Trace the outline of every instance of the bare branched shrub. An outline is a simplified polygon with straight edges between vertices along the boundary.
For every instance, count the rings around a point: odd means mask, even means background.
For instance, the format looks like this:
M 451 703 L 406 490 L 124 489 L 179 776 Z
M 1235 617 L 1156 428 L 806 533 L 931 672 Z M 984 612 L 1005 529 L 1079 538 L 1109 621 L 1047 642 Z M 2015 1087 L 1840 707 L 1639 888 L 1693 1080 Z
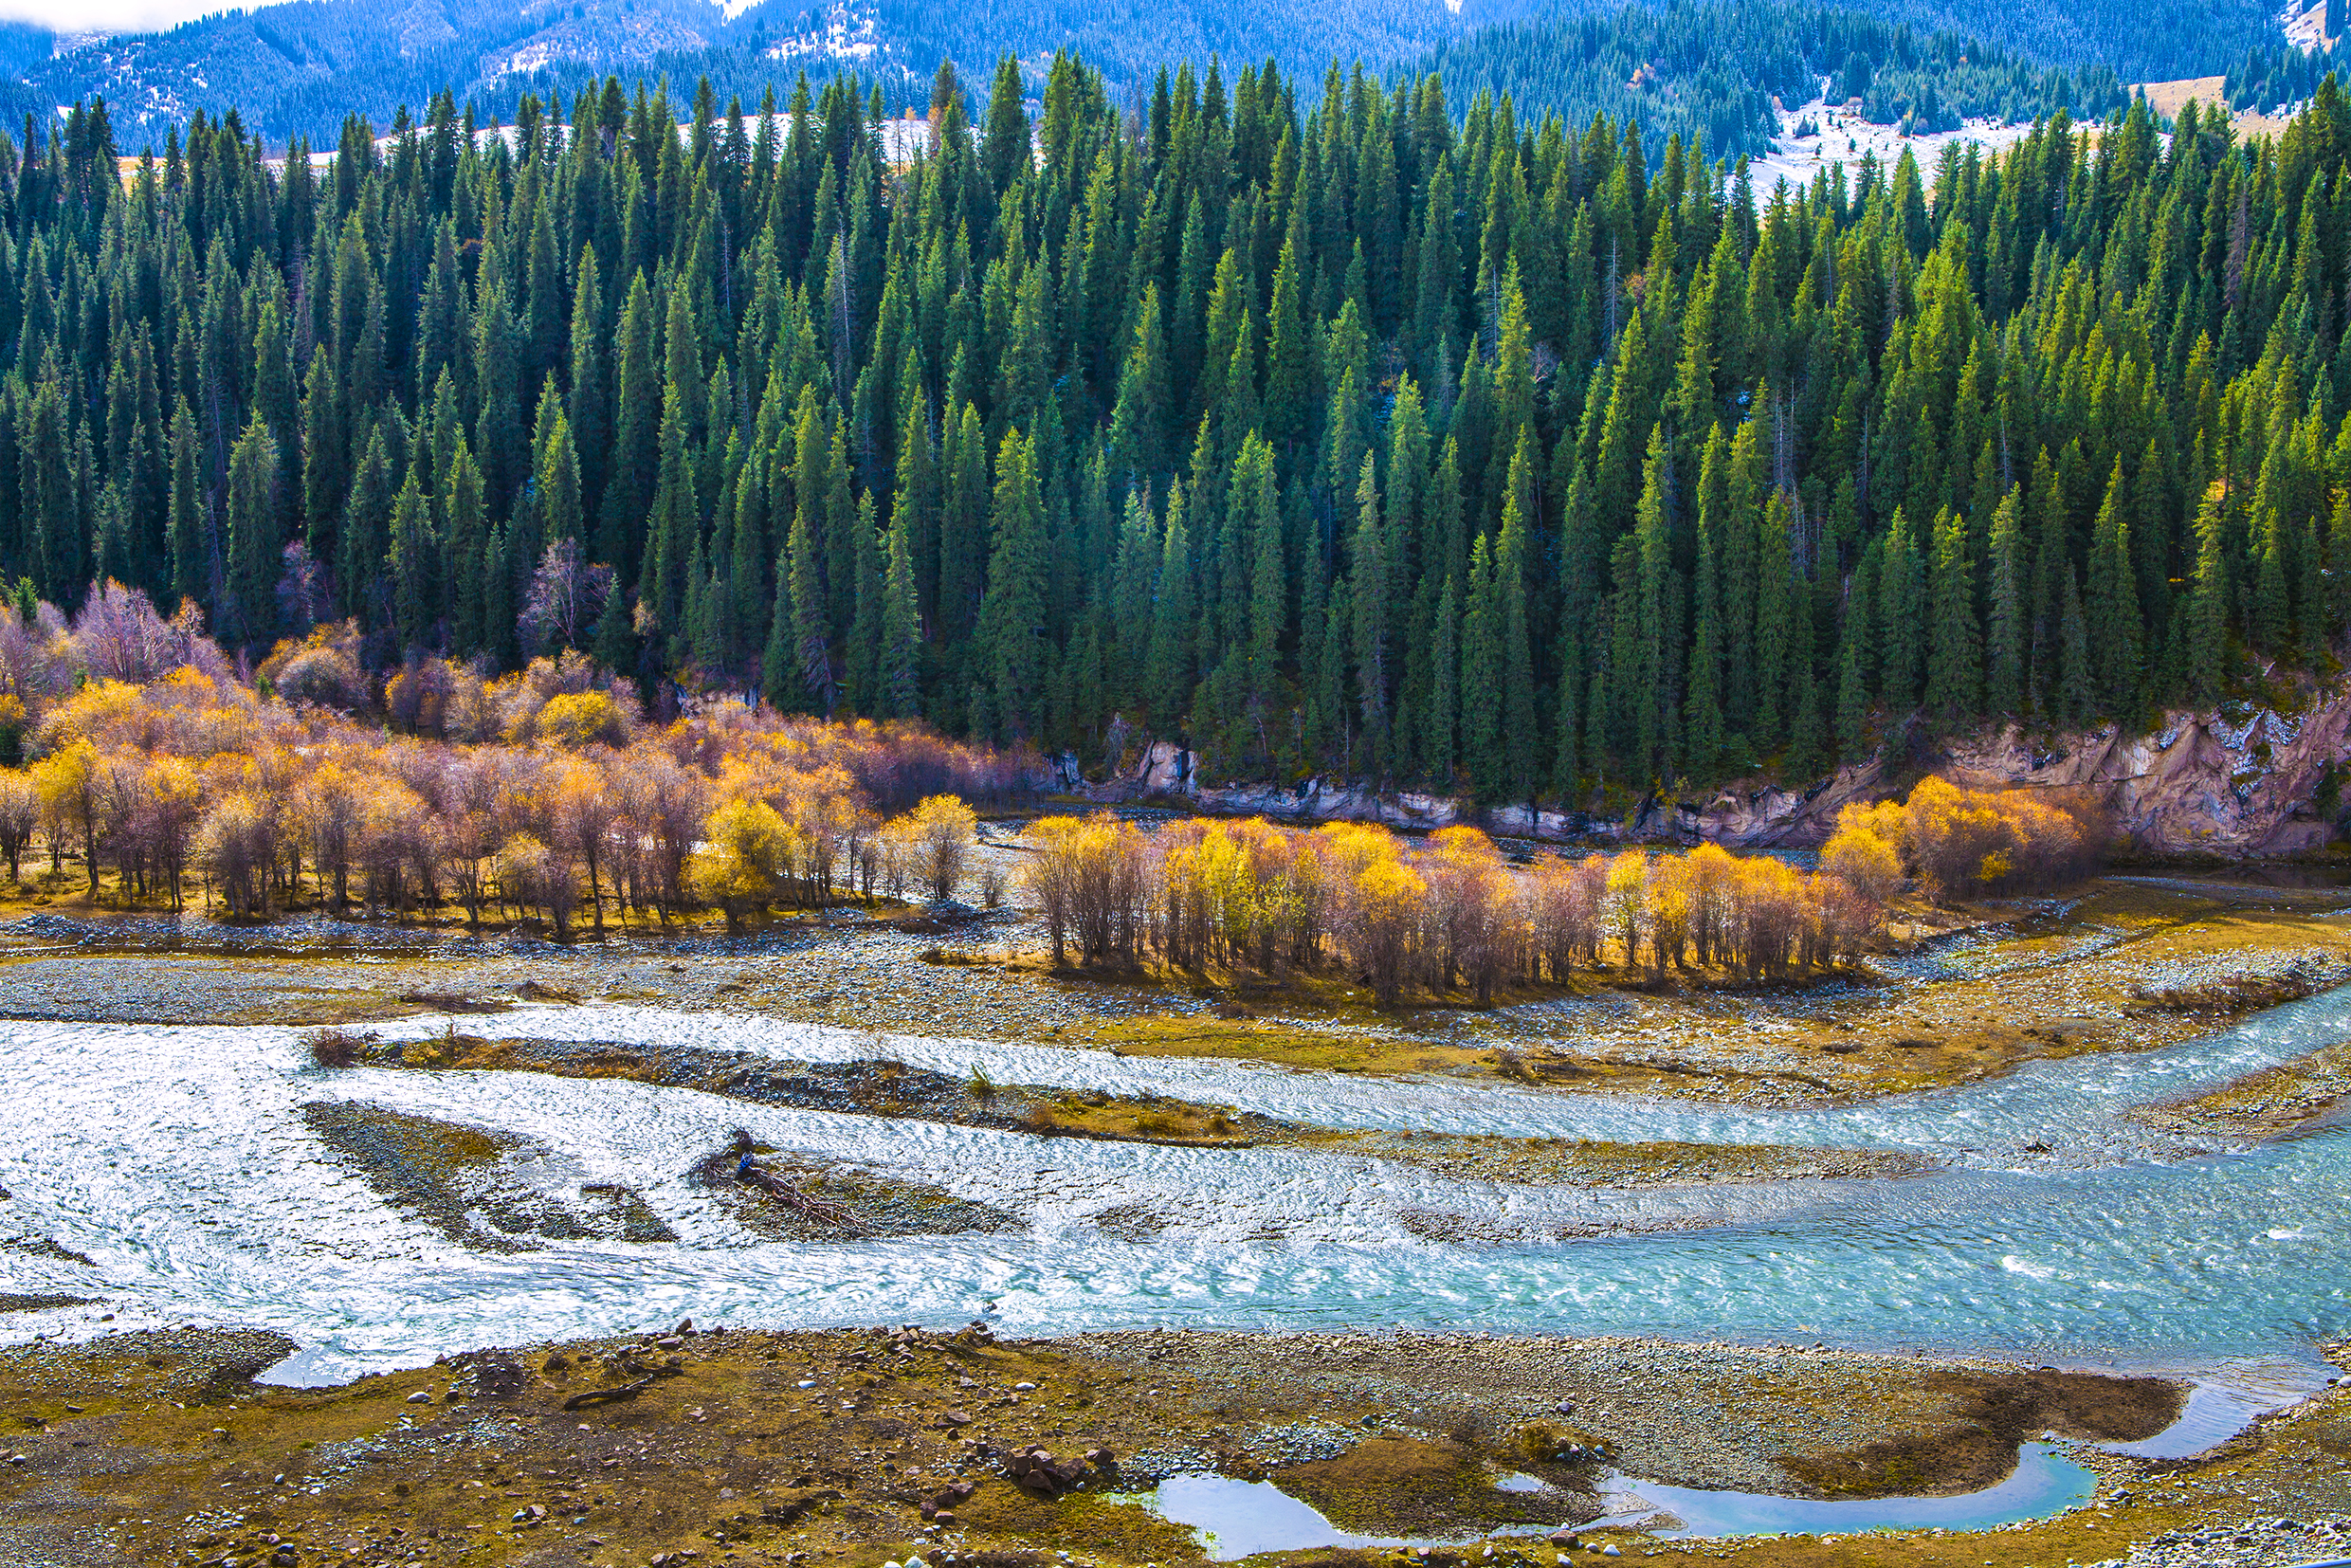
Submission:
M 331 1069 L 349 1068 L 357 1062 L 369 1042 L 365 1037 L 339 1029 L 320 1029 L 303 1036 L 303 1044 L 312 1061 L 319 1067 Z

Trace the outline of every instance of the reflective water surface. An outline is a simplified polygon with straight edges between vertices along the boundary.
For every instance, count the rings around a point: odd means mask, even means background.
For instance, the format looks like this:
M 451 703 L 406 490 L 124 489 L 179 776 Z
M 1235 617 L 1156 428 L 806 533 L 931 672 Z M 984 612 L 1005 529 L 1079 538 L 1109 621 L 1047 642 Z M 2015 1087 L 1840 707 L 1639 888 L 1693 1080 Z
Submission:
M 1816 1501 L 1764 1494 L 1672 1486 L 1611 1472 L 1602 1493 L 1610 1512 L 1593 1526 L 1620 1526 L 1671 1539 L 1792 1533 L 1826 1534 L 1931 1527 L 1970 1530 L 2047 1517 L 2087 1501 L 2094 1493 L 2096 1476 L 2048 1444 L 2024 1444 L 2015 1471 L 1996 1486 L 1958 1496 Z M 1340 1530 L 1316 1509 L 1268 1482 L 1248 1482 L 1213 1474 L 1189 1473 L 1167 1477 L 1154 1490 L 1126 1497 L 1162 1518 L 1189 1526 L 1212 1561 L 1232 1561 L 1259 1553 L 1328 1547 L 1378 1547 L 1422 1543 L 1419 1538 L 1369 1536 Z M 1536 1533 L 1521 1526 L 1493 1534 Z

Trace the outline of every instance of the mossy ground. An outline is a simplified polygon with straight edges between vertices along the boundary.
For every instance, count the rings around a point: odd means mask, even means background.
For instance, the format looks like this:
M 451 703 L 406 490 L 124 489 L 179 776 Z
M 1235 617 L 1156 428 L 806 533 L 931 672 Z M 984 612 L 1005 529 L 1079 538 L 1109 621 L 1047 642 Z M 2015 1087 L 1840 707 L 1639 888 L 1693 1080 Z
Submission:
M 1121 1456 L 1173 1444 L 1209 1452 L 1227 1472 L 1267 1476 L 1348 1526 L 1458 1539 L 1563 1509 L 1490 1488 L 1496 1469 L 1531 1468 L 1573 1492 L 1580 1472 L 1528 1460 L 1519 1429 L 1380 1430 L 1335 1456 L 1265 1467 L 1241 1452 L 1247 1433 L 1269 1421 L 1305 1422 L 1327 1431 L 1409 1420 L 1392 1404 L 1302 1388 L 1287 1400 L 1218 1379 L 1216 1368 L 935 1335 L 908 1341 L 847 1332 L 690 1334 L 678 1348 L 679 1370 L 622 1400 L 568 1411 L 565 1404 L 628 1376 L 617 1368 L 672 1350 L 639 1339 L 519 1352 L 517 1389 L 488 1394 L 474 1358 L 316 1391 L 260 1387 L 244 1380 L 261 1357 L 223 1369 L 188 1336 L 126 1336 L 81 1347 L 31 1346 L 0 1352 L 0 1414 L 24 1463 L 0 1467 L 0 1546 L 80 1541 L 79 1561 L 147 1564 L 263 1561 L 281 1545 L 304 1564 L 641 1564 L 655 1554 L 692 1550 L 703 1560 L 858 1568 L 943 1546 L 985 1563 L 1029 1564 L 1024 1553 L 1066 1551 L 1106 1565 L 1191 1564 L 1201 1555 L 1187 1532 L 1089 1489 L 1048 1503 L 1017 1491 L 980 1452 L 1035 1441 L 1064 1452 L 1105 1444 Z M 2107 1497 L 2099 1506 L 2027 1526 L 1982 1533 L 1668 1542 L 1616 1532 L 1628 1555 L 1800 1564 L 1807 1568 L 2008 1568 L 2122 1555 L 2133 1539 L 2242 1521 L 2247 1510 L 2321 1512 L 2351 1504 L 2351 1399 L 2342 1395 L 2257 1430 L 2210 1464 L 2105 1464 Z M 1877 1424 L 1896 1437 L 1912 1416 L 1973 1411 L 1974 1428 L 2004 1441 L 2003 1399 L 2029 1421 L 2076 1425 L 2013 1377 L 1923 1368 L 1906 1398 L 1884 1377 L 1779 1391 L 1779 1400 L 1848 1401 L 1859 1391 L 1886 1401 Z M 957 1474 L 979 1485 L 950 1528 L 926 1531 L 917 1505 Z M 1912 1453 L 1926 1485 L 1977 1481 L 1964 1443 Z M 1397 1557 L 1321 1552 L 1276 1554 L 1290 1568 L 1358 1568 Z M 1554 1550 L 1522 1537 L 1499 1540 L 1500 1555 L 1548 1565 Z M 2107 1398 L 2105 1383 L 2052 1397 Z

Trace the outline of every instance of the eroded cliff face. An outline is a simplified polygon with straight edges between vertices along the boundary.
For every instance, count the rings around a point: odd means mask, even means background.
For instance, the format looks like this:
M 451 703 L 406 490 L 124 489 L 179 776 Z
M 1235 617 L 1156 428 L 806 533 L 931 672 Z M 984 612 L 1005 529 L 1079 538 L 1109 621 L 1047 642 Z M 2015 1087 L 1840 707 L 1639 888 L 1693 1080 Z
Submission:
M 1774 785 L 1725 788 L 1703 798 L 1649 797 L 1622 818 L 1511 806 L 1480 815 L 1466 800 L 1412 792 L 1387 793 L 1319 776 L 1293 787 L 1256 783 L 1206 787 L 1196 776 L 1194 755 L 1170 740 L 1139 750 L 1130 767 L 1096 783 L 1084 779 L 1074 756 L 1052 759 L 1042 785 L 1105 805 L 1157 799 L 1184 801 L 1202 811 L 1298 821 L 1358 820 L 1422 831 L 1470 819 L 1501 833 L 1564 841 L 1693 843 L 1711 840 L 1732 848 L 1814 848 L 1827 838 L 1843 806 L 1898 795 L 1927 772 L 1975 788 L 2039 788 L 2083 792 L 2104 809 L 2118 852 L 2253 858 L 2312 853 L 2335 836 L 2337 811 L 2317 802 L 2322 780 L 2351 757 L 2351 692 L 2342 690 L 2292 713 L 2238 706 L 2172 713 L 2157 733 L 2126 738 L 2113 727 L 2037 740 L 2016 725 L 1933 740 L 1915 729 L 1901 733 L 1878 758 L 1848 765 L 1801 792 Z

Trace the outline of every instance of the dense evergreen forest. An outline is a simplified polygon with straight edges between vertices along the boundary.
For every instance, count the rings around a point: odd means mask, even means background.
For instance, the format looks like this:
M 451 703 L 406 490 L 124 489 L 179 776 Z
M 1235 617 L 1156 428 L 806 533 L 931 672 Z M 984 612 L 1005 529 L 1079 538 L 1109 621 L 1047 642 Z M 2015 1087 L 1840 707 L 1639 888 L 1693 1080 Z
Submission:
M 1886 0 L 1870 8 L 1872 14 L 1926 30 L 1953 30 L 1984 40 L 2034 63 L 2078 69 L 2103 65 L 2129 82 L 2218 74 L 2251 47 L 2274 53 L 2283 41 L 2279 7 L 2269 0 L 2219 0 L 2138 4 L 2130 0 L 2074 0 L 2059 6 L 1989 4 L 1982 0 Z
M 1835 104 L 1859 98 L 1865 119 L 1931 132 L 1956 129 L 1962 118 L 1989 116 L 2022 121 L 2065 112 L 2091 121 L 2123 106 L 2127 92 L 2109 67 L 2096 64 L 2078 71 L 2034 66 L 1990 45 L 1951 32 L 1924 35 L 1861 12 L 1776 0 L 1673 0 L 1572 20 L 1555 17 L 1488 27 L 1428 53 L 1418 69 L 1440 77 L 1457 97 L 1505 96 L 1523 112 L 1556 111 L 1577 125 L 1601 113 L 1620 124 L 1639 124 L 1648 146 L 1660 150 L 1673 135 L 1727 156 L 1763 157 L 1780 128 L 1772 99 L 1794 109 L 1827 92 Z
M 1144 734 L 1188 737 L 1212 777 L 1332 771 L 1512 800 L 1817 768 L 1908 717 L 2146 723 L 2161 702 L 2212 699 L 2270 663 L 2327 665 L 2351 611 L 2351 354 L 2344 349 L 2351 114 L 2331 80 L 2282 139 L 2244 147 L 2191 110 L 2167 147 L 2141 103 L 2089 135 L 2060 115 L 1996 157 L 1966 150 L 1766 194 L 1679 139 L 1653 165 L 1637 127 L 1530 120 L 1485 98 L 1457 115 L 1439 80 L 1328 79 L 1315 98 L 1272 68 L 1176 74 L 1128 120 L 1093 73 L 1062 58 L 1032 127 L 1008 61 L 973 129 L 951 71 L 937 82 L 933 155 L 886 165 L 861 85 L 842 79 L 764 119 L 698 95 L 683 135 L 647 89 L 518 106 L 513 137 L 471 137 L 446 94 L 380 155 L 355 119 L 330 170 L 271 170 L 237 119 L 201 120 L 120 181 L 104 108 L 92 104 L 0 169 L 0 560 L 29 628 L 110 577 L 200 612 L 215 636 L 254 655 L 348 616 L 376 670 L 587 648 L 665 706 L 686 689 L 754 690 L 785 710 L 926 717 L 950 733 L 1076 751 L 1091 767 Z
M 2250 49 L 2224 76 L 2224 93 L 2231 108 L 2270 111 L 2305 100 L 2314 93 L 2320 82 L 2334 70 L 2334 49 L 2307 49 L 2289 46 Z

